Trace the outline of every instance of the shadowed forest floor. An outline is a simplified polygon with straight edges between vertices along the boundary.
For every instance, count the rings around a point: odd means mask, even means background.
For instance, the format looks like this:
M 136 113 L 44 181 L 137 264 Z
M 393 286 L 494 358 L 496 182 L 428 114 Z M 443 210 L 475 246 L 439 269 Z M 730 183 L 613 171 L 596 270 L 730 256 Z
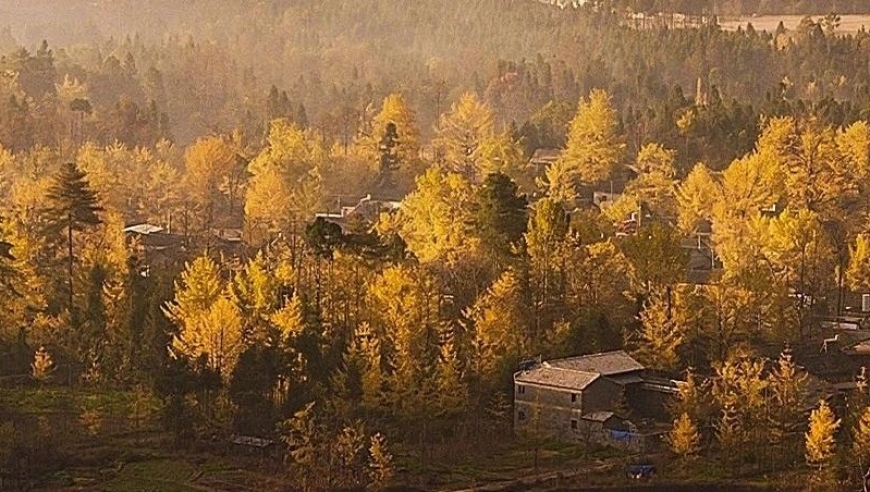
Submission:
M 4 422 L 0 436 L 0 453 L 14 453 L 11 475 L 16 480 L 0 482 L 0 490 L 20 490 L 30 487 L 40 490 L 163 491 L 273 491 L 291 489 L 295 479 L 286 472 L 279 452 L 267 454 L 233 445 L 222 437 L 180 443 L 158 426 L 156 408 L 131 391 L 54 388 L 44 389 L 0 389 L 0 422 Z M 693 474 L 674 477 L 661 456 L 653 459 L 665 473 L 648 482 L 632 482 L 624 477 L 625 465 L 649 459 L 609 449 L 585 450 L 581 446 L 550 442 L 539 445 L 536 468 L 534 447 L 508 434 L 482 443 L 431 442 L 422 451 L 418 444 L 396 443 L 393 448 L 397 470 L 396 490 L 663 490 L 737 490 L 738 485 L 717 486 L 706 484 L 727 482 L 715 466 L 697 466 Z M 767 489 L 772 482 L 800 483 L 800 476 L 791 477 L 747 477 L 739 483 L 747 490 L 790 490 L 782 487 Z M 696 485 L 683 485 L 687 481 Z

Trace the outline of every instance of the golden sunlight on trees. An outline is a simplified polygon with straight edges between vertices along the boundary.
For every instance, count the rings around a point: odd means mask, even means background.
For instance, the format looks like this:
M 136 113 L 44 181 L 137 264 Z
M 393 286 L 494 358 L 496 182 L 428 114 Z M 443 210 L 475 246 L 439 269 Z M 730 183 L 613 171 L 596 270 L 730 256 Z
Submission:
M 443 171 L 433 167 L 424 174 L 417 178 L 416 189 L 404 199 L 401 212 L 402 224 L 402 237 L 407 243 L 409 248 L 422 263 L 439 261 L 449 264 L 463 257 L 476 255 L 479 240 L 474 232 L 473 204 L 475 199 L 472 186 L 462 174 Z
M 700 447 L 700 435 L 696 425 L 691 419 L 687 413 L 682 413 L 678 419 L 674 420 L 672 429 L 666 438 L 667 442 L 671 449 L 671 451 L 684 460 L 691 457 L 699 451 Z
M 852 454 L 851 458 L 858 471 L 862 477 L 862 482 L 867 483 L 867 471 L 870 466 L 870 407 L 866 407 L 861 411 L 859 420 L 852 430 Z
M 239 310 L 225 292 L 217 265 L 207 257 L 201 257 L 188 264 L 176 286 L 176 297 L 166 308 L 166 314 L 181 328 L 173 341 L 173 349 L 179 354 L 195 359 L 204 356 L 209 367 L 225 377 L 229 376 L 244 346 L 243 325 Z
M 197 224 L 201 230 L 208 231 L 217 226 L 223 216 L 220 209 L 224 195 L 222 189 L 223 182 L 231 179 L 233 174 L 238 172 L 238 164 L 234 150 L 222 137 L 210 137 L 199 140 L 186 150 L 184 156 L 186 179 L 186 184 L 191 193 L 197 212 L 197 217 L 201 222 Z
M 702 221 L 709 221 L 712 217 L 714 207 L 718 200 L 719 187 L 711 171 L 704 164 L 698 163 L 678 187 L 676 194 L 679 230 L 684 234 L 691 235 L 697 231 Z
M 251 176 L 245 199 L 245 210 L 246 224 L 258 244 L 270 236 L 282 232 L 300 231 L 304 222 L 312 219 L 323 201 L 322 176 L 328 166 L 328 152 L 319 133 L 313 130 L 305 130 L 284 120 L 276 120 L 271 123 L 266 147 L 249 163 L 248 170 Z
M 850 287 L 855 290 L 864 293 L 870 292 L 870 237 L 866 234 L 859 234 L 856 237 L 854 246 L 850 248 L 850 260 L 846 274 L 846 279 Z
M 842 421 L 835 419 L 833 412 L 824 400 L 820 400 L 817 408 L 812 411 L 809 420 L 809 430 L 805 433 L 806 447 L 805 455 L 807 463 L 811 466 L 816 467 L 818 471 L 823 472 L 834 456 L 836 443 L 835 434 Z
M 378 179 L 377 185 L 382 187 L 399 186 L 403 190 L 421 170 L 420 147 L 420 135 L 415 114 L 402 94 L 393 93 L 384 98 L 380 112 L 372 120 L 370 126 L 358 136 L 354 144 L 354 152 L 364 159 L 370 168 L 377 173 Z
M 483 385 L 497 387 L 507 373 L 511 372 L 529 344 L 527 331 L 528 313 L 524 306 L 524 294 L 521 289 L 519 274 L 513 270 L 507 270 L 498 279 L 475 303 L 468 314 L 474 325 L 475 370 Z
M 685 336 L 684 332 L 688 323 L 688 313 L 685 307 L 678 305 L 683 303 L 684 293 L 667 288 L 652 291 L 644 306 L 640 316 L 642 327 L 636 337 L 638 359 L 644 362 L 648 366 L 656 369 L 671 370 L 679 368 L 679 357 L 678 352 Z
M 443 162 L 449 170 L 462 175 L 470 182 L 478 182 L 485 177 L 481 168 L 481 157 L 478 153 L 483 142 L 494 134 L 494 118 L 491 109 L 473 93 L 464 93 L 457 103 L 452 104 L 449 112 L 441 115 L 436 131 L 438 135 L 432 143 L 438 155 L 436 161 Z
M 622 161 L 625 145 L 616 131 L 618 121 L 616 111 L 612 108 L 609 94 L 605 90 L 596 89 L 590 92 L 589 97 L 581 100 L 576 114 L 569 127 L 567 146 L 557 162 L 547 172 L 547 183 L 549 183 L 549 195 L 554 199 L 570 203 L 576 198 L 576 189 L 579 184 L 592 184 L 608 180 Z
M 46 382 L 51 378 L 52 374 L 56 368 L 51 356 L 49 352 L 41 345 L 35 353 L 31 365 L 31 374 L 33 378 L 42 383 Z

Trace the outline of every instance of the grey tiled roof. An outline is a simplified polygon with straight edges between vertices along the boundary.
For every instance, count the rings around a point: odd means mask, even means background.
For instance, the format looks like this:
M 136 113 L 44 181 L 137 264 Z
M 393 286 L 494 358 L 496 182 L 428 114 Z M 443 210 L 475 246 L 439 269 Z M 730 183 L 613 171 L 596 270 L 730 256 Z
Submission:
M 581 356 L 555 360 L 546 362 L 552 367 L 594 373 L 598 373 L 602 375 L 607 376 L 642 370 L 645 368 L 625 352 L 625 351 L 615 351 Z
M 567 389 L 580 390 L 585 388 L 599 377 L 598 373 L 563 369 L 543 365 L 516 374 L 515 381 L 519 383 L 524 383 L 537 384 Z

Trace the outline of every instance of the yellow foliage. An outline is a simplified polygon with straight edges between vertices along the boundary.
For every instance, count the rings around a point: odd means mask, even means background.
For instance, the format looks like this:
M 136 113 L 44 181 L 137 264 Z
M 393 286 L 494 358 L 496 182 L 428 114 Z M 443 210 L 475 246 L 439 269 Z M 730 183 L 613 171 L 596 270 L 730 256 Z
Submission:
M 440 117 L 438 126 L 436 130 L 437 136 L 432 144 L 438 153 L 439 160 L 443 162 L 454 172 L 464 175 L 469 181 L 476 182 L 481 181 L 485 176 L 480 172 L 481 158 L 479 149 L 484 140 L 492 136 L 494 131 L 493 114 L 489 107 L 478 99 L 473 93 L 465 93 L 460 100 L 452 105 L 450 111 Z
M 833 458 L 836 444 L 835 439 L 835 432 L 842 422 L 839 420 L 835 420 L 835 416 L 830 408 L 824 400 L 820 400 L 818 407 L 812 411 L 809 421 L 809 431 L 805 433 L 806 445 L 806 451 L 805 455 L 807 463 L 812 466 L 816 466 L 821 470 Z
M 853 441 L 852 445 L 853 457 L 858 464 L 862 472 L 870 465 L 870 407 L 864 409 L 859 420 L 852 432 Z
M 682 413 L 679 418 L 674 420 L 672 429 L 667 436 L 667 441 L 672 451 L 680 457 L 685 458 L 697 453 L 700 447 L 700 435 L 696 426 L 687 413 Z
M 449 263 L 464 258 L 473 257 L 479 246 L 479 240 L 474 233 L 473 209 L 474 195 L 471 184 L 460 174 L 444 172 L 432 167 L 423 175 L 418 177 L 415 191 L 404 199 L 400 215 L 402 221 L 401 234 L 409 248 L 422 263 L 437 261 Z
M 565 189 L 580 183 L 595 183 L 607 180 L 621 162 L 625 148 L 625 144 L 616 132 L 618 121 L 616 112 L 611 105 L 611 99 L 608 93 L 599 89 L 595 89 L 590 92 L 588 99 L 581 99 L 576 115 L 570 124 L 566 149 L 558 160 L 552 176 L 549 171 L 547 176 L 552 190 Z M 550 193 L 557 198 L 562 195 Z M 557 179 L 556 169 L 559 175 Z
M 848 284 L 854 290 L 865 292 L 870 292 L 870 237 L 866 234 L 859 234 L 855 240 L 855 245 L 850 248 L 850 258 L 848 268 L 845 273 Z
M 365 158 L 368 162 L 373 164 L 377 162 L 379 155 L 379 145 L 389 123 L 395 124 L 399 139 L 396 151 L 400 163 L 407 167 L 419 159 L 420 135 L 414 111 L 410 109 L 403 95 L 394 93 L 385 98 L 380 112 L 372 119 L 370 132 L 359 137 L 355 142 L 356 152 Z
M 676 192 L 676 197 L 679 222 L 679 228 L 685 235 L 690 235 L 696 232 L 700 220 L 710 220 L 713 215 L 713 210 L 720 193 L 719 186 L 712 173 L 703 163 L 698 163 L 679 186 Z
M 320 134 L 312 130 L 304 130 L 284 120 L 272 121 L 267 141 L 268 145 L 249 163 L 248 170 L 251 175 L 245 198 L 245 213 L 247 226 L 256 232 L 256 243 L 266 239 L 269 235 L 296 227 L 301 229 L 298 223 L 312 219 L 323 201 L 322 175 L 328 163 L 328 151 Z

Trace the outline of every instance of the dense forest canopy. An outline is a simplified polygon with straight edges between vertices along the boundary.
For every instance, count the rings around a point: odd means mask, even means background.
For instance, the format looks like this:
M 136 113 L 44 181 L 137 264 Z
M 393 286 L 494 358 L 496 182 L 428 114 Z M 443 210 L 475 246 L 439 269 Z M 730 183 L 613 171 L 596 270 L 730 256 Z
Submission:
M 834 415 L 823 401 L 810 416 L 814 431 L 805 434 L 798 401 L 810 397 L 788 350 L 773 362 L 782 347 L 817 343 L 820 316 L 845 313 L 847 298 L 870 290 L 870 33 L 839 34 L 836 15 L 804 19 L 796 29 L 722 31 L 715 23 L 683 28 L 625 23 L 625 9 L 667 14 L 708 5 L 689 2 L 593 2 L 569 9 L 530 0 L 361 0 L 350 4 L 332 1 L 10 1 L 0 7 L 0 79 L 0 398 L 7 380 L 25 387 L 118 390 L 155 405 L 153 424 L 181 444 L 239 433 L 279 440 L 296 485 L 307 490 L 385 486 L 394 471 L 387 443 L 397 442 L 411 476 L 438 449 L 452 461 L 480 455 L 510 432 L 513 370 L 525 362 L 622 348 L 668 378 L 686 377 L 668 408 L 676 419 L 668 443 L 683 465 L 701 449 L 741 472 L 732 450 L 745 450 L 748 474 L 787 470 L 802 459 L 798 447 L 806 439 L 806 461 L 820 472 L 836 468 L 853 480 L 870 448 L 855 436 L 862 455 L 833 457 Z M 0 401 L 0 471 L 13 467 L 31 480 L 56 466 L 43 443 L 60 434 Z M 849 401 L 848 424 L 870 444 L 870 410 L 864 430 L 857 423 L 869 400 L 865 378 Z M 714 2 L 708 8 L 715 12 L 809 8 L 796 3 Z M 78 420 L 90 433 L 96 410 L 90 402 Z M 536 450 L 542 445 L 535 434 L 515 437 Z M 769 447 L 783 462 L 763 458 Z M 41 440 L 26 439 L 35 427 Z

